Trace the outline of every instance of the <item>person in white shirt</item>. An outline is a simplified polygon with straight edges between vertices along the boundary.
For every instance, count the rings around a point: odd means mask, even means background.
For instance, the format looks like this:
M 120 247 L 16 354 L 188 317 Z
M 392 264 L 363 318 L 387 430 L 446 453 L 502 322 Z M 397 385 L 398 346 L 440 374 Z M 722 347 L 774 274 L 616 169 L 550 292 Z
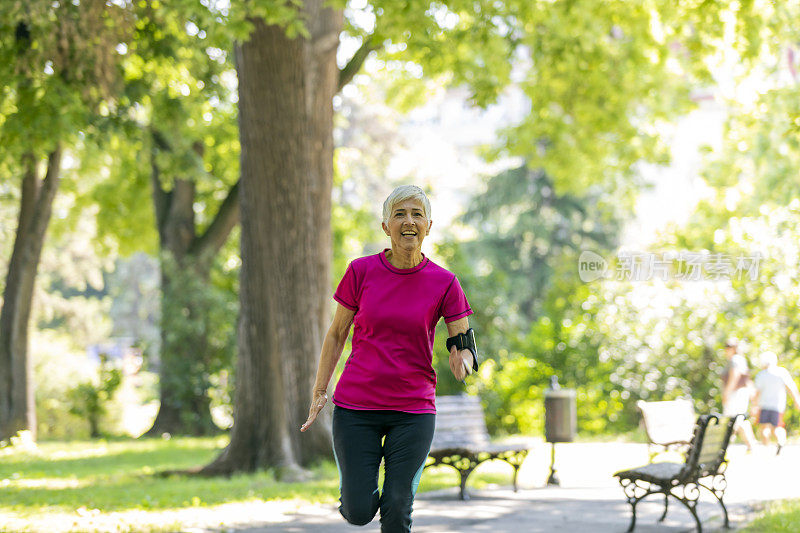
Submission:
M 738 342 L 734 339 L 729 339 L 725 346 L 725 354 L 728 361 L 723 374 L 723 387 L 722 394 L 723 416 L 745 415 L 736 422 L 736 431 L 746 444 L 747 452 L 751 451 L 756 441 L 754 432 L 749 419 L 745 418 L 748 412 L 750 400 L 754 393 L 753 384 L 750 378 L 747 361 L 743 355 L 738 352 Z
M 756 392 L 755 403 L 759 408 L 758 421 L 760 425 L 760 433 L 763 444 L 768 444 L 773 435 L 777 442 L 777 454 L 786 443 L 786 431 L 784 426 L 783 415 L 786 408 L 786 392 L 789 391 L 796 406 L 800 407 L 800 393 L 789 372 L 784 368 L 779 366 L 776 354 L 768 351 L 761 354 L 760 362 L 763 370 L 758 373 L 755 379 Z

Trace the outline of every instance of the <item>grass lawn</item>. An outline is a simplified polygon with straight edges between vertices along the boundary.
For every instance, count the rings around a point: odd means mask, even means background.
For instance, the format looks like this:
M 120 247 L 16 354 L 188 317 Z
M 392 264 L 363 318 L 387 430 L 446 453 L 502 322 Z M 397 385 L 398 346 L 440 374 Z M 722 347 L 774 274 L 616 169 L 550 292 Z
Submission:
M 800 528 L 800 500 L 783 500 L 785 501 L 775 502 L 768 505 L 763 513 L 757 518 L 747 527 L 743 529 L 743 533 L 796 533 Z
M 313 480 L 305 483 L 285 483 L 276 481 L 271 472 L 235 475 L 229 478 L 204 478 L 188 476 L 158 476 L 159 471 L 189 468 L 209 463 L 227 443 L 227 437 L 64 442 L 43 442 L 34 449 L 16 447 L 0 448 L 0 531 L 173 531 L 191 527 L 216 527 L 248 519 L 262 520 L 269 509 L 284 511 L 311 503 L 334 503 L 338 498 L 338 473 L 334 462 L 325 462 L 313 468 Z M 457 486 L 458 475 L 446 466 L 425 471 L 419 488 L 420 492 Z M 501 463 L 497 469 L 481 467 L 470 478 L 470 486 L 479 487 L 492 483 L 509 484 L 511 468 Z

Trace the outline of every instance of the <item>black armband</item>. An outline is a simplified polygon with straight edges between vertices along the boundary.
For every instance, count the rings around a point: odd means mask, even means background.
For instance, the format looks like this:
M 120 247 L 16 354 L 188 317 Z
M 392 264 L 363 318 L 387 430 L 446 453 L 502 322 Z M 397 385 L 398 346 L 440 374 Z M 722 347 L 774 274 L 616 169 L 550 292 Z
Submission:
M 459 350 L 469 350 L 473 356 L 473 363 L 472 367 L 474 372 L 478 370 L 478 361 L 477 348 L 475 340 L 474 330 L 470 327 L 466 333 L 460 333 L 447 339 L 446 344 L 448 352 L 450 351 L 452 346 L 454 346 Z

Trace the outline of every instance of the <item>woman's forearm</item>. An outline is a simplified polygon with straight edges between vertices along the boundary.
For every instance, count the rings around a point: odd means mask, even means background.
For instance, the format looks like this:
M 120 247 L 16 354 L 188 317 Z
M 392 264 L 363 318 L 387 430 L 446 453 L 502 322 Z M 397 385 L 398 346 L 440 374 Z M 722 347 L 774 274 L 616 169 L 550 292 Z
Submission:
M 324 339 L 314 386 L 314 392 L 326 392 L 328 386 L 337 364 L 342 354 L 347 337 L 339 337 L 329 330 Z

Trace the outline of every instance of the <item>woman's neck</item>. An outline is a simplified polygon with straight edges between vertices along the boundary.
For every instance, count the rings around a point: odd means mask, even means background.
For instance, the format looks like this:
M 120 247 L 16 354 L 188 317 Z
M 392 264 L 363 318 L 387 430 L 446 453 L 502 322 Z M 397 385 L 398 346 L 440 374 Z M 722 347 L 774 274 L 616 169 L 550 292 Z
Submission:
M 420 264 L 423 260 L 423 256 L 420 249 L 417 249 L 408 251 L 401 249 L 396 249 L 392 248 L 386 252 L 386 257 L 392 266 L 399 269 L 405 269 L 412 268 Z

